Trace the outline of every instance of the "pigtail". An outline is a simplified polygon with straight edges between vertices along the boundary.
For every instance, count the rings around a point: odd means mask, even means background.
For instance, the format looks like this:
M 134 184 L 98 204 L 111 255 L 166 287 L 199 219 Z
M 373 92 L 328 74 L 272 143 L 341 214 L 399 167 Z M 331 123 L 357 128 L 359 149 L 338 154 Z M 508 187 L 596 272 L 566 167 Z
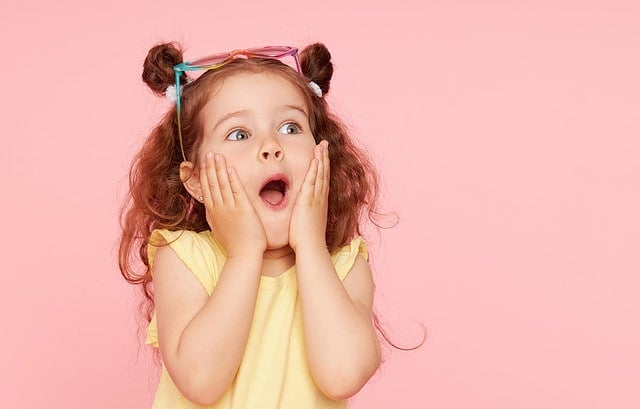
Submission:
M 327 94 L 330 88 L 330 83 L 333 73 L 333 65 L 331 61 L 331 54 L 324 44 L 320 43 L 314 43 L 304 48 L 300 54 L 300 62 L 302 71 L 306 78 L 318 85 L 322 91 L 323 96 Z
M 208 229 L 204 207 L 198 205 L 184 187 L 179 168 L 183 158 L 178 138 L 177 122 L 175 118 L 176 113 L 174 104 L 148 136 L 137 154 L 133 159 L 129 173 L 129 195 L 121 208 L 120 219 L 122 233 L 119 245 L 119 266 L 121 273 L 127 282 L 140 286 L 143 296 L 140 307 L 148 323 L 154 308 L 152 280 L 147 249 L 151 233 L 154 229 L 187 230 L 200 231 Z M 168 86 L 175 84 L 175 77 L 173 66 L 183 61 L 183 55 L 178 43 L 167 43 L 155 46 L 149 50 L 143 65 L 142 79 L 155 95 L 164 96 Z M 194 148 L 195 137 L 189 125 L 193 123 L 199 109 L 192 109 L 193 101 L 184 104 L 185 122 L 185 148 L 189 156 Z M 191 99 L 201 101 L 203 92 Z
M 168 86 L 175 84 L 175 74 L 172 67 L 183 62 L 183 53 L 179 43 L 166 43 L 155 46 L 150 49 L 144 62 L 143 68 L 142 79 L 155 94 L 160 96 L 164 96 Z M 181 73 L 181 82 L 186 83 L 187 78 L 185 73 Z

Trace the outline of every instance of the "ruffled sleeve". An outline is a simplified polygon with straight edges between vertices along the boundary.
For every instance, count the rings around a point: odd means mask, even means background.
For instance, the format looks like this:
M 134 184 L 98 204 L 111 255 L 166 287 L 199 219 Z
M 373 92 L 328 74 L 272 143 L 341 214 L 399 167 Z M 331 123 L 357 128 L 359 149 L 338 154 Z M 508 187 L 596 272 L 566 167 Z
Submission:
M 332 255 L 332 259 L 338 276 L 341 281 L 345 278 L 353 266 L 358 255 L 360 255 L 366 260 L 368 260 L 368 251 L 366 243 L 362 237 L 356 237 L 347 245 L 342 248 Z
M 192 231 L 182 230 L 183 231 L 155 230 L 151 234 L 147 248 L 149 260 L 149 265 L 153 275 L 153 269 L 157 248 L 168 244 L 199 281 L 210 297 L 219 277 L 225 257 L 221 246 L 214 239 L 209 231 L 197 233 Z M 155 312 L 147 329 L 146 343 L 153 346 L 158 347 L 157 326 Z

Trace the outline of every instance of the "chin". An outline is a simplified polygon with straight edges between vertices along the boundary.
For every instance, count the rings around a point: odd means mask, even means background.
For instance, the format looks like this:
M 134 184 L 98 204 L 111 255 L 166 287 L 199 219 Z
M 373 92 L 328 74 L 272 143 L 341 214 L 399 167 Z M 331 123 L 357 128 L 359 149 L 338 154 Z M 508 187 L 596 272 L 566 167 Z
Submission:
M 286 229 L 273 226 L 270 227 L 268 223 L 264 225 L 264 227 L 267 233 L 267 249 L 272 250 L 278 249 L 289 246 L 289 238 L 288 223 Z M 278 226 L 282 226 L 284 224 L 278 223 Z
M 260 215 L 267 237 L 267 250 L 273 250 L 283 248 L 289 246 L 289 226 L 291 217 L 291 213 L 286 211 L 273 214 Z
M 288 246 L 289 245 L 288 234 L 284 237 L 273 237 L 269 235 L 267 235 L 267 249 L 270 250 L 274 250 L 283 248 Z

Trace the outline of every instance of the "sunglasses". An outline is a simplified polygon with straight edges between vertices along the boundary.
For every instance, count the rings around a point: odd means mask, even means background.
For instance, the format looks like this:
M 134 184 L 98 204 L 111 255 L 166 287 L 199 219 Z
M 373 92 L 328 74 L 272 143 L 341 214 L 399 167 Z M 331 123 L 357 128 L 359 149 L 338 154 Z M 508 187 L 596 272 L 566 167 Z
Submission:
M 182 73 L 194 71 L 205 71 L 214 70 L 219 68 L 238 58 L 246 58 L 271 59 L 282 60 L 288 57 L 292 57 L 294 61 L 292 68 L 296 69 L 298 73 L 302 74 L 302 70 L 300 64 L 298 56 L 298 49 L 294 47 L 284 46 L 264 46 L 266 47 L 252 48 L 222 53 L 218 53 L 194 60 L 178 64 L 173 67 L 175 75 L 176 107 L 177 122 L 178 128 L 180 145 L 183 158 L 186 162 L 182 138 L 180 117 L 181 109 L 181 83 L 180 78 Z

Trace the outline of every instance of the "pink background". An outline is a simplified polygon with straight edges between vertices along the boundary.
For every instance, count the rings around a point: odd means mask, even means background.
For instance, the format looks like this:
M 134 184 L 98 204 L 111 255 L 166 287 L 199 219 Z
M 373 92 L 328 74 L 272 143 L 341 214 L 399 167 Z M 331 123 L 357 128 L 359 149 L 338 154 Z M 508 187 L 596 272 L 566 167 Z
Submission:
M 123 282 L 116 267 L 117 212 L 126 188 L 126 171 L 134 151 L 167 104 L 146 90 L 140 79 L 142 61 L 149 47 L 162 40 L 183 40 L 189 58 L 240 47 L 274 44 L 304 45 L 323 40 L 332 52 L 336 68 L 330 101 L 374 155 L 383 174 L 385 207 L 400 214 L 401 224 L 372 237 L 371 247 L 378 286 L 378 308 L 398 341 L 410 343 L 420 337 L 417 321 L 426 324 L 430 339 L 419 351 L 404 353 L 387 350 L 387 362 L 354 401 L 352 408 L 640 408 L 640 181 L 640 7 L 636 1 L 365 1 L 145 2 L 29 1 L 3 0 L 1 14 L 1 166 L 3 230 L 0 284 L 0 406 L 8 408 L 149 408 L 154 387 L 148 355 L 138 350 L 132 288 Z

